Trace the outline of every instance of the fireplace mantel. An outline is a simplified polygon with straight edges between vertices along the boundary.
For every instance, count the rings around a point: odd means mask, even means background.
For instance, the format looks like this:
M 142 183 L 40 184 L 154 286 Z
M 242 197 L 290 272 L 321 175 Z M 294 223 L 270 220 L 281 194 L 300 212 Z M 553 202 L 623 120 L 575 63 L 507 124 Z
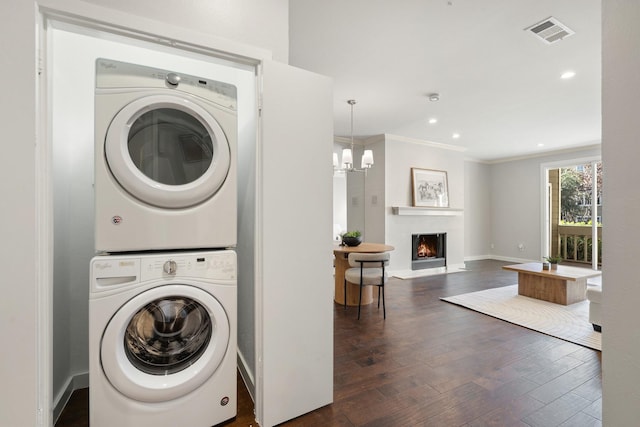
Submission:
M 462 216 L 464 211 L 462 209 L 444 208 L 422 207 L 396 206 L 392 206 L 392 211 L 394 215 L 400 215 L 443 216 Z

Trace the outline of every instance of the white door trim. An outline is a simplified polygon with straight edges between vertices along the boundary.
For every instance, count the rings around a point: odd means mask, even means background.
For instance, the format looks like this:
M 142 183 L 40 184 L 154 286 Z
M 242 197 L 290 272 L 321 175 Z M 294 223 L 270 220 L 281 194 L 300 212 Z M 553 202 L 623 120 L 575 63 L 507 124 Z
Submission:
M 228 60 L 232 63 L 256 68 L 263 60 L 272 58 L 271 52 L 225 39 L 95 5 L 75 0 L 39 0 L 37 4 L 36 29 L 39 79 L 36 83 L 37 109 L 36 115 L 37 129 L 35 153 L 36 163 L 35 181 L 36 185 L 36 206 L 37 224 L 35 268 L 36 272 L 37 322 L 36 344 L 38 352 L 36 369 L 37 405 L 37 426 L 48 427 L 54 424 L 52 395 L 53 379 L 52 373 L 53 341 L 53 298 L 52 294 L 53 274 L 53 204 L 51 150 L 51 102 L 48 82 L 49 46 L 50 40 L 47 28 L 58 28 L 73 32 L 94 34 L 99 33 L 108 36 L 129 38 L 132 42 L 143 41 L 201 55 Z M 256 304 L 256 321 L 261 318 L 260 307 Z M 261 235 L 261 223 L 256 221 L 256 234 Z M 261 288 L 260 276 L 256 275 L 256 288 Z M 260 265 L 262 257 L 256 256 L 256 264 Z M 260 193 L 260 186 L 256 186 L 256 191 Z M 257 336 L 262 332 L 256 328 Z
M 540 175 L 541 201 L 540 205 L 541 209 L 541 222 L 540 226 L 541 234 L 541 252 L 540 257 L 541 261 L 545 257 L 549 255 L 549 225 L 550 221 L 549 214 L 549 196 L 547 188 L 548 178 L 548 170 L 575 165 L 584 164 L 602 161 L 602 156 L 600 155 L 591 156 L 543 163 L 540 164 Z

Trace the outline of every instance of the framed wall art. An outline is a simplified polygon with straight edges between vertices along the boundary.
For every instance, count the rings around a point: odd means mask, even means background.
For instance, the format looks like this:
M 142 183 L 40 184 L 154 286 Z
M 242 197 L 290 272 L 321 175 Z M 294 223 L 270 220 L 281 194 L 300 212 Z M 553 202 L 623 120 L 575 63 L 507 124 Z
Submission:
M 448 192 L 448 187 L 447 172 L 445 171 L 415 168 L 411 168 L 412 180 L 413 207 L 449 207 Z

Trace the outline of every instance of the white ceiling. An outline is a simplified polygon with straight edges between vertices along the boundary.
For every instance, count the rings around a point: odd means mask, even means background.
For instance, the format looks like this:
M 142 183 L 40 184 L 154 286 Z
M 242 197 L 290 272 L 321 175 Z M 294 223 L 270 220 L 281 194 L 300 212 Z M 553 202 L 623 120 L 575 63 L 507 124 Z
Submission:
M 336 136 L 350 136 L 350 107 L 346 100 L 354 98 L 354 135 L 358 138 L 387 133 L 428 141 L 465 147 L 468 157 L 484 160 L 493 160 L 600 143 L 601 127 L 601 34 L 601 0 L 290 0 L 290 64 L 334 78 L 334 124 Z M 523 30 L 551 16 L 576 33 L 550 46 Z M 570 80 L 561 80 L 560 75 L 567 70 L 575 70 L 576 76 Z M 435 92 L 440 94 L 440 102 L 430 102 L 426 95 Z M 431 125 L 426 121 L 431 117 L 439 118 L 437 124 Z M 454 132 L 461 134 L 459 139 L 451 139 Z

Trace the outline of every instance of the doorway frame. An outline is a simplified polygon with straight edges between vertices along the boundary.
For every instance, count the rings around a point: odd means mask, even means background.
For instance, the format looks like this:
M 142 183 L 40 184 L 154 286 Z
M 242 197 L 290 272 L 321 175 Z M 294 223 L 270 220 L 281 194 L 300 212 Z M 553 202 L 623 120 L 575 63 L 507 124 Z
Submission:
M 36 164 L 35 180 L 36 184 L 36 212 L 38 225 L 36 244 L 37 261 L 36 274 L 37 319 L 36 346 L 38 354 L 36 370 L 37 392 L 37 426 L 53 426 L 53 229 L 53 189 L 50 178 L 52 173 L 51 94 L 48 82 L 50 50 L 48 30 L 54 28 L 75 32 L 79 29 L 95 34 L 128 39 L 133 43 L 143 42 L 192 54 L 197 54 L 236 64 L 254 67 L 256 74 L 257 97 L 261 89 L 260 69 L 263 62 L 273 59 L 270 51 L 207 35 L 111 9 L 72 0 L 41 0 L 36 3 L 36 45 L 38 53 L 38 78 L 36 84 L 36 120 L 38 132 L 35 150 Z M 260 279 L 262 272 L 262 257 L 259 251 L 255 251 L 256 302 L 262 299 Z M 256 185 L 257 216 L 262 204 L 261 186 Z M 256 135 L 256 159 L 262 158 L 259 130 Z M 256 319 L 260 319 L 262 314 L 261 304 L 255 304 Z M 256 328 L 256 351 L 260 348 L 260 329 Z M 260 235 L 260 222 L 255 220 L 256 233 Z M 256 177 L 260 176 L 260 160 L 256 165 Z M 256 378 L 261 378 L 261 374 L 256 371 Z
M 541 209 L 541 260 L 550 255 L 550 245 L 550 198 L 549 187 L 548 183 L 549 177 L 549 170 L 585 164 L 590 164 L 602 162 L 602 154 L 577 158 L 570 158 L 563 160 L 541 163 L 540 167 Z M 597 254 L 597 222 L 593 222 L 592 236 L 596 235 L 596 243 L 593 247 Z M 592 258 L 592 268 L 597 269 L 597 263 L 598 261 L 597 256 Z

